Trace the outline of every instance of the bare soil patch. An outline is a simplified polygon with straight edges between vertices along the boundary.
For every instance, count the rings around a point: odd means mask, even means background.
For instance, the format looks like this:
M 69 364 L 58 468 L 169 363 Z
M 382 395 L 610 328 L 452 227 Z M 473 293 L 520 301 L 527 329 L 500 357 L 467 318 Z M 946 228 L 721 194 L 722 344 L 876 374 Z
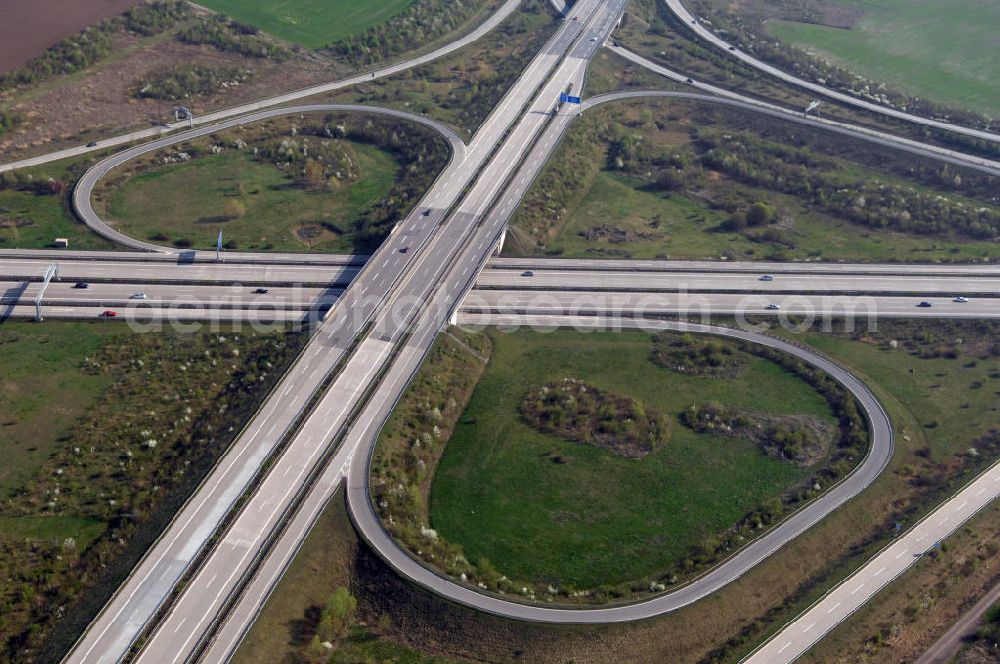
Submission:
M 253 72 L 251 80 L 216 93 L 187 100 L 185 104 L 197 115 L 338 78 L 327 65 L 306 54 L 298 55 L 280 63 L 269 60 L 253 60 L 234 54 L 221 52 L 209 46 L 184 44 L 171 38 L 141 38 L 135 35 L 116 36 L 115 56 L 88 69 L 85 74 L 60 77 L 29 92 L 16 90 L 0 97 L 0 101 L 10 104 L 11 109 L 24 114 L 27 120 L 14 131 L 5 134 L 0 142 L 0 158 L 8 160 L 48 150 L 44 146 L 65 141 L 93 140 L 130 128 L 142 128 L 168 121 L 175 102 L 136 98 L 134 94 L 138 83 L 166 67 L 188 64 L 222 67 L 240 67 Z

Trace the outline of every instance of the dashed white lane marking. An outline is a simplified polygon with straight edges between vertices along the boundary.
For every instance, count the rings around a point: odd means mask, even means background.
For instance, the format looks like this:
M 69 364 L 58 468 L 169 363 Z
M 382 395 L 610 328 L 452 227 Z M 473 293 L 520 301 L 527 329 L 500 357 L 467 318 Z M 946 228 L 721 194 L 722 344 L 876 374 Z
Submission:
M 805 633 L 809 631 L 814 627 L 816 623 L 814 622 L 813 622 L 803 630 L 803 633 Z
M 831 613 L 839 607 L 840 607 L 842 603 L 840 602 L 835 603 L 829 610 L 828 608 L 827 614 Z
M 785 644 L 778 650 L 778 654 L 780 654 L 786 649 L 793 644 L 790 641 Z
M 901 551 L 895 556 L 895 559 L 897 560 L 907 553 L 907 550 L 905 549 Z
M 851 593 L 852 596 L 859 592 L 862 588 L 864 588 L 866 584 L 862 583 L 853 591 Z
M 968 505 L 968 501 L 964 501 L 959 505 L 955 507 L 956 511 L 960 511 L 961 510 L 966 506 Z
M 884 566 L 879 569 L 879 570 L 875 572 L 873 576 L 876 577 L 877 577 L 887 568 Z

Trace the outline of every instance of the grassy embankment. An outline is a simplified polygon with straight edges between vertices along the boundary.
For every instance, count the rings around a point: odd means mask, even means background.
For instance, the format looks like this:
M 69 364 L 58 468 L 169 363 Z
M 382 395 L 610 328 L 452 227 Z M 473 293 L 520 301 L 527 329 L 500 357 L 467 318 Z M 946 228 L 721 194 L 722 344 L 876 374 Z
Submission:
M 0 248 L 40 249 L 53 246 L 54 238 L 67 237 L 71 249 L 109 249 L 116 245 L 92 232 L 74 216 L 71 206 L 71 186 L 97 157 L 62 160 L 41 166 L 0 175 Z
M 323 101 L 376 104 L 427 115 L 450 125 L 468 141 L 561 22 L 546 0 L 526 0 L 504 21 L 492 31 L 457 52 L 403 73 L 354 86 L 350 90 L 320 97 Z

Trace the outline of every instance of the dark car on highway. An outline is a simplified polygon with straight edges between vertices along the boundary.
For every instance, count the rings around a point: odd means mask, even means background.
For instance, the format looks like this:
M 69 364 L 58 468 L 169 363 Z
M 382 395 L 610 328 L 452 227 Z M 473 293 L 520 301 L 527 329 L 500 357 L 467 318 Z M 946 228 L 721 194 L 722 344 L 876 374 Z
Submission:
M 87 282 L 79 281 L 74 284 L 74 288 L 77 289 L 85 289 L 89 288 L 89 284 Z
M 266 294 L 270 291 L 266 288 L 260 287 L 253 290 L 253 294 Z

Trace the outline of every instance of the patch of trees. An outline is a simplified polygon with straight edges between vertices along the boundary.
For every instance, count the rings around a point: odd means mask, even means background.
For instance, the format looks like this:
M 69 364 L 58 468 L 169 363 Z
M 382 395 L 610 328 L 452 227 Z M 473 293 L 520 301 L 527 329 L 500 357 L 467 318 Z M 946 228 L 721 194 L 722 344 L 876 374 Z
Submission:
M 667 440 L 669 430 L 666 421 L 656 412 L 627 396 L 610 394 L 572 378 L 566 378 L 561 381 L 541 386 L 528 393 L 520 403 L 520 416 L 532 427 L 544 433 L 560 436 L 572 441 L 603 449 L 627 458 L 642 458 Z
M 683 424 L 698 433 L 717 434 L 749 439 L 771 457 L 792 461 L 797 465 L 810 466 L 820 461 L 829 449 L 835 432 L 820 419 L 806 416 L 764 414 L 727 406 L 717 402 L 692 405 L 681 413 L 680 419 Z
M 180 2 L 157 1 L 150 3 L 139 3 L 120 16 L 106 19 L 96 26 L 87 28 L 79 34 L 64 39 L 24 65 L 10 72 L 0 75 L 0 90 L 10 89 L 19 85 L 39 83 L 56 75 L 72 73 L 90 66 L 110 54 L 113 46 L 112 37 L 121 32 L 131 32 L 145 36 L 161 33 L 171 28 L 188 15 L 187 6 Z
M 346 37 L 342 40 L 327 47 L 331 54 L 357 65 L 380 63 L 401 53 L 421 47 L 456 29 L 470 19 L 481 8 L 481 3 L 470 0 L 417 0 L 413 4 L 387 21 L 371 27 L 359 34 Z
M 207 44 L 221 51 L 237 53 L 244 56 L 264 59 L 268 58 L 281 59 L 289 54 L 288 49 L 274 41 L 262 35 L 257 28 L 231 19 L 221 14 L 216 14 L 211 17 L 200 21 L 180 31 L 176 37 L 180 42 L 198 45 Z
M 458 76 L 465 79 L 465 84 L 450 91 L 441 104 L 444 108 L 456 109 L 463 125 L 472 128 L 478 127 L 494 109 L 550 35 L 551 29 L 538 31 L 533 39 L 523 37 L 530 32 L 521 13 L 501 24 L 497 30 L 497 40 L 507 52 L 488 69 Z M 530 0 L 522 3 L 522 12 L 540 12 L 539 0 Z M 427 67 L 424 72 L 414 72 L 417 77 L 433 78 L 433 67 Z
M 136 97 L 173 101 L 182 100 L 197 96 L 213 94 L 226 87 L 237 86 L 250 78 L 254 72 L 237 66 L 215 66 L 192 64 L 167 67 L 151 73 L 139 81 L 136 87 Z
M 652 361 L 658 365 L 676 372 L 690 375 L 708 377 L 735 377 L 742 373 L 751 358 L 732 344 L 722 340 L 709 337 L 692 335 L 659 334 L 653 337 Z
M 756 533 L 777 522 L 786 514 L 817 495 L 827 486 L 848 473 L 863 457 L 869 443 L 868 427 L 852 395 L 825 372 L 783 352 L 755 344 L 739 342 L 733 344 L 743 352 L 759 356 L 775 363 L 800 377 L 827 400 L 839 424 L 839 434 L 828 461 L 815 471 L 809 480 L 782 495 L 769 498 L 749 512 L 731 530 L 707 536 L 701 545 L 691 550 L 686 558 L 668 568 L 651 587 L 663 589 L 710 566 L 742 545 Z M 744 420 L 724 407 L 717 407 L 719 412 L 732 419 L 737 426 L 751 423 L 751 419 Z M 794 442 L 797 436 L 792 436 L 789 441 Z M 697 425 L 696 416 L 691 421 Z

